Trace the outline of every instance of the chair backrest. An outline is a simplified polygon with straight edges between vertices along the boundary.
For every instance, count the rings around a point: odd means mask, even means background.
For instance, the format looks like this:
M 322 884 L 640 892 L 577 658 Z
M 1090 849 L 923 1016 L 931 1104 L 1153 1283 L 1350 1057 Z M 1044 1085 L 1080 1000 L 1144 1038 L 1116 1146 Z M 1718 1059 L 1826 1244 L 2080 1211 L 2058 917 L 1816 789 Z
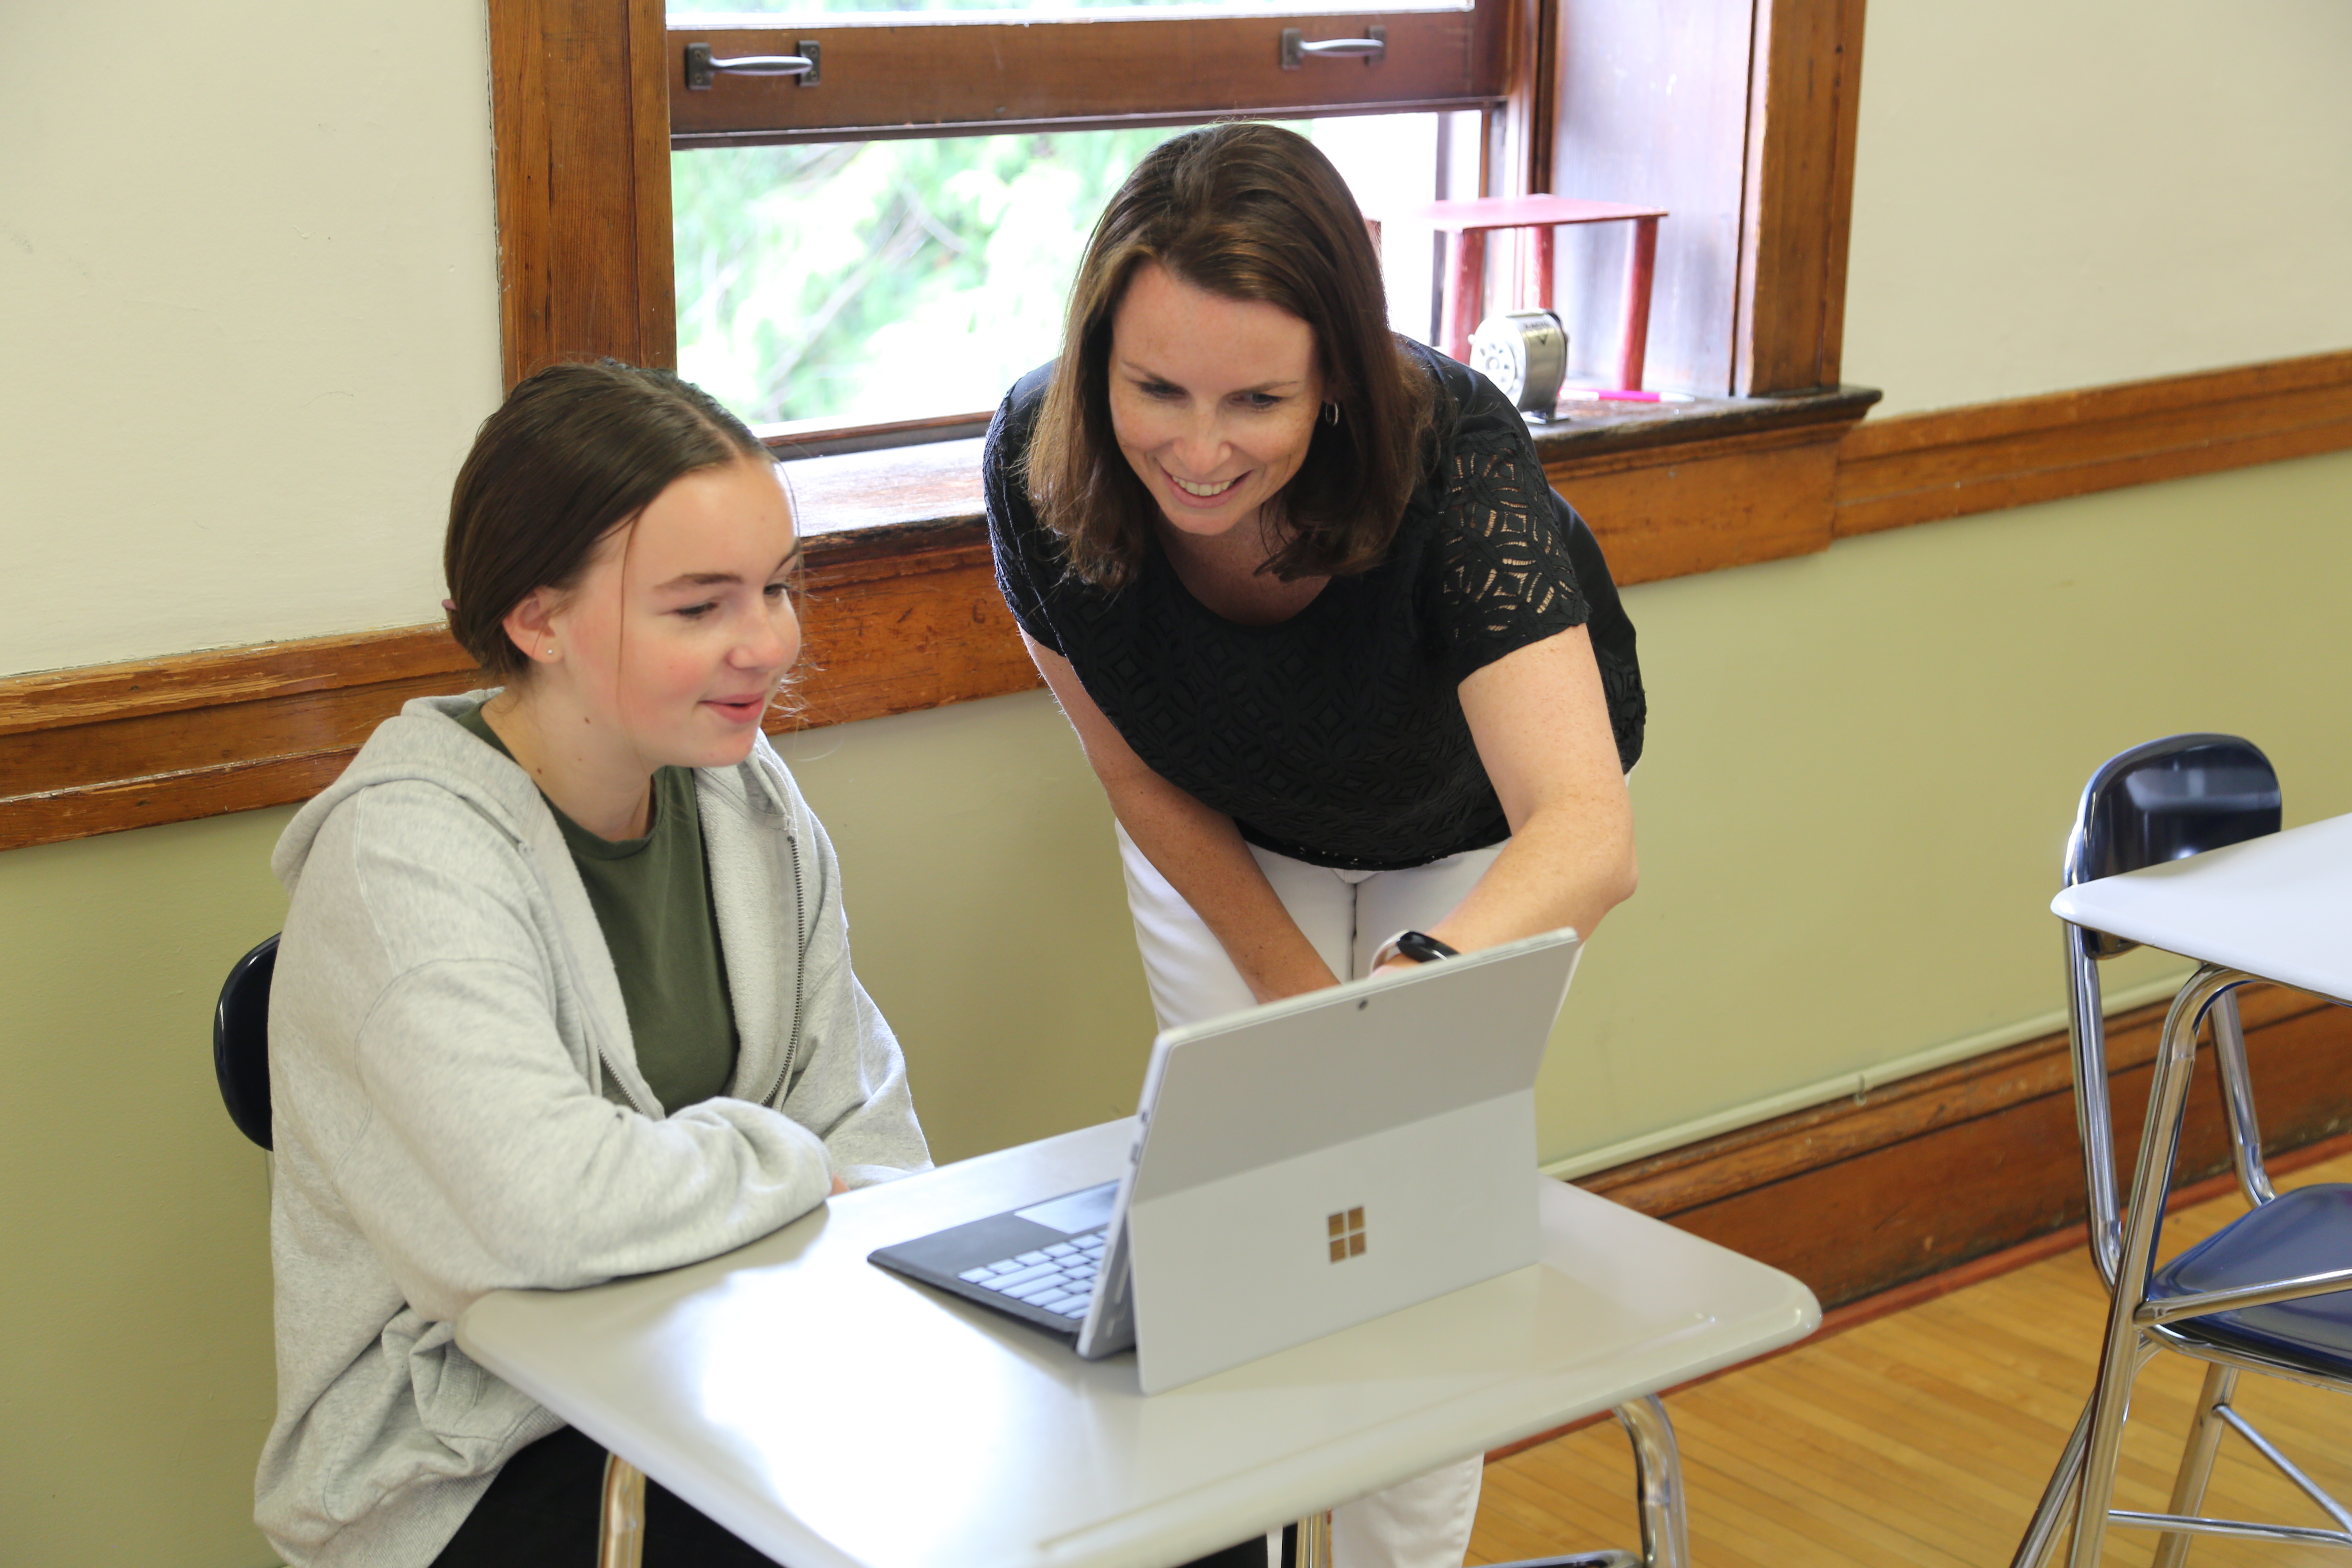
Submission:
M 226 1110 L 240 1131 L 265 1151 L 273 1148 L 268 1047 L 268 1004 L 279 937 L 272 934 L 234 963 L 218 996 L 214 1029 L 214 1053 L 216 1079 Z
M 2100 766 L 2084 789 L 2063 864 L 2065 885 L 2134 870 L 2277 832 L 2282 825 L 2281 791 L 2275 772 L 2263 753 L 2247 740 L 2221 734 L 2189 733 L 2162 738 L 2126 750 Z M 2105 933 L 2084 930 L 2080 933 L 2085 953 L 2096 959 L 2116 956 L 2138 944 Z

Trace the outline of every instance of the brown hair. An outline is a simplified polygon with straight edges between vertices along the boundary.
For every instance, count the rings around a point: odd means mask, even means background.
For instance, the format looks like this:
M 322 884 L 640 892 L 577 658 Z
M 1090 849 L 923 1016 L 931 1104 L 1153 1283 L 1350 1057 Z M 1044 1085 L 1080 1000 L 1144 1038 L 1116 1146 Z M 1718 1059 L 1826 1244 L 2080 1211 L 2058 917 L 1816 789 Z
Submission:
M 1286 540 L 1263 568 L 1283 578 L 1368 571 L 1387 551 L 1420 474 L 1433 395 L 1425 375 L 1391 333 L 1379 261 L 1356 204 L 1335 168 L 1306 138 L 1273 125 L 1234 122 L 1188 133 L 1160 145 L 1139 163 L 1097 220 L 1070 298 L 1060 357 L 1037 419 L 1027 458 L 1026 484 L 1044 524 L 1062 539 L 1076 576 L 1113 590 L 1129 581 L 1150 542 L 1159 507 L 1116 447 L 1108 396 L 1112 320 L 1139 268 L 1155 262 L 1184 284 L 1232 300 L 1272 303 L 1312 328 L 1327 397 L 1343 411 L 1337 426 L 1318 418 L 1303 466 L 1274 500 Z
M 551 366 L 520 382 L 482 426 L 455 483 L 445 547 L 445 574 L 452 602 L 447 619 L 455 639 L 494 678 L 511 682 L 530 667 L 502 626 L 507 614 L 540 587 L 567 590 L 576 584 L 602 538 L 637 515 L 673 482 L 687 474 L 749 458 L 773 459 L 746 426 L 702 390 L 669 373 L 607 361 Z

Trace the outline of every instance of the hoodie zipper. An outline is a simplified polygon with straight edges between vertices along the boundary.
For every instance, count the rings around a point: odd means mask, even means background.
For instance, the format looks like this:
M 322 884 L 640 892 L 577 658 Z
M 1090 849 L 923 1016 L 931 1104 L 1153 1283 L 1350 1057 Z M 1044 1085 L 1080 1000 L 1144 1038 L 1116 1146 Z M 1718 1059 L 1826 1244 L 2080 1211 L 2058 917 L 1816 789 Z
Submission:
M 786 837 L 790 854 L 794 896 L 794 929 L 796 942 L 793 1009 L 786 1047 L 776 1079 L 761 1102 L 781 1110 L 779 1097 L 786 1085 L 796 1056 L 801 1032 L 808 943 L 801 854 L 796 833 L 788 828 Z

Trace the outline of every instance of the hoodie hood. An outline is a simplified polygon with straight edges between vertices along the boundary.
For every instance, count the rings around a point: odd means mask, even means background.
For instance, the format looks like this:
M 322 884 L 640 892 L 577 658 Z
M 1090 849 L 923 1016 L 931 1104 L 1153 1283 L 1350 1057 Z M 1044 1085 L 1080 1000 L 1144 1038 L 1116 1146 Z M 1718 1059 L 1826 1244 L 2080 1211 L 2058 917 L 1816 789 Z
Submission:
M 295 816 L 272 853 L 272 870 L 290 894 L 295 890 L 318 835 L 335 809 L 359 792 L 373 785 L 413 780 L 436 784 L 459 795 L 519 845 L 531 841 L 534 818 L 544 817 L 559 846 L 562 838 L 544 800 L 526 773 L 457 724 L 454 716 L 478 705 L 500 689 L 491 687 L 462 695 L 411 700 L 397 716 L 380 724 L 342 773 Z

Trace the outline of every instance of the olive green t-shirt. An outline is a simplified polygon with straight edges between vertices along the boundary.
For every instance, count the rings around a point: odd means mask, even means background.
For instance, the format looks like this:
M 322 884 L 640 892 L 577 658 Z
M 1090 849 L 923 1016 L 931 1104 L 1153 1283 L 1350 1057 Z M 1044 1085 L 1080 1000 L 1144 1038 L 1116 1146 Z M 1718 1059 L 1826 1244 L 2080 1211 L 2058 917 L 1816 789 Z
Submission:
M 572 854 L 611 954 L 627 1012 L 640 1071 L 667 1110 L 674 1110 L 725 1093 L 733 1071 L 739 1046 L 709 881 L 694 776 L 689 769 L 666 765 L 655 772 L 649 831 L 645 837 L 610 842 L 578 826 L 550 800 L 549 805 Z M 454 716 L 460 725 L 510 759 L 512 755 L 483 718 L 478 705 Z

